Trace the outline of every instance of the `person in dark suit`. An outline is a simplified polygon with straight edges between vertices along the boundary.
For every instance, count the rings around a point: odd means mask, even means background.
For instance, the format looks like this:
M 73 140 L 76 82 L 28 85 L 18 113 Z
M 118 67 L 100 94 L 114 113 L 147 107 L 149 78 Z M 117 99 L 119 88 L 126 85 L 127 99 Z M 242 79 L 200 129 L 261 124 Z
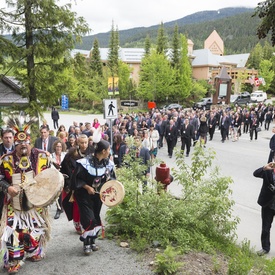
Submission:
M 120 133 L 118 133 L 114 135 L 114 139 L 112 147 L 114 162 L 115 166 L 118 168 L 122 167 L 123 163 L 123 159 L 125 154 L 126 154 L 126 145 L 124 142 Z
M 8 129 L 2 129 L 1 132 L 1 136 L 2 142 L 0 145 L 0 155 L 1 157 L 6 154 L 11 152 L 14 151 L 15 148 L 14 143 L 14 133 L 12 129 L 10 128 L 6 128 Z M 5 195 L 3 191 L 0 191 L 0 219 L 4 203 L 4 197 Z
M 210 141 L 213 139 L 213 136 L 215 132 L 216 124 L 217 122 L 216 117 L 212 111 L 210 114 L 210 116 L 208 120 L 209 131 Z
M 165 131 L 168 124 L 169 126 L 169 122 L 168 117 L 167 115 L 164 115 L 162 120 L 160 124 L 159 125 L 159 149 L 163 147 L 163 138 L 165 135 Z
M 184 151 L 186 146 L 186 157 L 188 157 L 190 152 L 191 142 L 194 134 L 194 130 L 192 125 L 190 125 L 189 120 L 190 119 L 186 118 L 181 126 L 180 130 L 181 140 L 181 150 Z
M 52 117 L 54 129 L 58 129 L 59 125 L 58 124 L 59 117 L 59 113 L 56 109 L 56 108 L 53 107 L 52 110 L 51 115 L 51 119 Z
M 1 135 L 2 143 L 0 145 L 0 156 L 1 156 L 7 153 L 11 152 L 15 149 L 14 144 L 14 133 L 12 129 L 8 128 L 9 129 L 2 129 L 1 131 Z
M 243 116 L 243 126 L 244 124 L 243 129 L 243 133 L 248 133 L 249 128 L 251 120 L 250 112 L 247 110 L 246 110 Z
M 172 158 L 173 152 L 173 150 L 176 144 L 178 131 L 175 125 L 174 126 L 174 121 L 172 118 L 169 122 L 169 125 L 166 126 L 165 133 L 166 143 L 167 141 L 168 153 L 169 157 Z
M 257 129 L 259 126 L 259 121 L 258 117 L 256 113 L 252 113 L 252 116 L 250 124 L 250 141 L 254 140 L 253 139 L 253 133 L 255 133 L 255 140 L 257 140 L 258 134 Z
M 257 203 L 262 207 L 261 210 L 262 224 L 261 241 L 262 249 L 257 252 L 258 256 L 262 256 L 270 252 L 270 231 L 275 213 L 275 186 L 274 179 L 275 173 L 274 171 L 275 167 L 274 162 L 270 162 L 269 163 L 255 170 L 253 174 L 255 177 L 263 179 L 263 183 L 258 199 Z M 274 155 L 272 160 L 274 161 Z
M 225 141 L 228 134 L 230 123 L 229 117 L 228 116 L 226 112 L 224 110 L 221 120 L 220 127 L 222 139 L 221 141 L 224 143 L 224 141 Z
M 59 138 L 52 136 L 50 136 L 49 131 L 49 130 L 46 126 L 42 126 L 40 129 L 40 134 L 41 136 L 35 140 L 34 148 L 41 149 L 50 153 L 53 153 L 53 146 L 54 142 Z
M 275 126 L 273 126 L 272 131 L 273 135 L 270 140 L 269 144 L 270 152 L 268 159 L 268 163 L 272 161 L 275 150 Z

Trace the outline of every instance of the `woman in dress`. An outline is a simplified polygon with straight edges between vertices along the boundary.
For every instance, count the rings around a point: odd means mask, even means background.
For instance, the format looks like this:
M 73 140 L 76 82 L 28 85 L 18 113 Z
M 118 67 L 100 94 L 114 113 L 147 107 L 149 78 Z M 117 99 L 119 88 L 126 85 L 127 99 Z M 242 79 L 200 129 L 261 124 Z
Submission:
M 156 158 L 157 154 L 158 147 L 159 133 L 157 129 L 155 129 L 155 123 L 153 123 L 150 125 L 150 129 L 148 133 L 149 139 L 151 140 L 151 144 L 150 153 L 152 159 L 155 158 Z
M 61 164 L 66 154 L 66 145 L 62 140 L 58 140 L 53 143 L 53 152 L 51 155 L 51 161 L 54 166 L 59 170 L 60 170 Z M 54 217 L 54 219 L 58 219 L 63 211 L 61 207 L 62 203 L 61 197 L 61 193 L 58 200 L 58 201 L 56 213 Z
M 84 231 L 80 238 L 84 245 L 84 254 L 89 255 L 92 251 L 96 251 L 99 249 L 95 244 L 95 240 L 102 227 L 100 216 L 102 202 L 100 198 L 99 192 L 104 183 L 111 179 L 115 179 L 114 164 L 109 158 L 110 152 L 110 143 L 102 139 L 98 143 L 94 143 L 94 154 L 91 154 L 85 158 L 78 160 L 73 175 L 71 183 L 71 189 L 74 190 L 74 196 L 79 207 L 80 215 L 80 221 Z

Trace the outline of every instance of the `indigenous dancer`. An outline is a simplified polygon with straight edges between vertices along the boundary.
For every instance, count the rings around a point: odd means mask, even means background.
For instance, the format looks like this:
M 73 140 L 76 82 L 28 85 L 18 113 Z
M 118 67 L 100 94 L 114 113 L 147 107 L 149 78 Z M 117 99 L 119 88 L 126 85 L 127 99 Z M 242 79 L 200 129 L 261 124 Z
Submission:
M 70 148 L 68 152 L 64 158 L 61 164 L 60 172 L 68 176 L 65 180 L 65 185 L 64 190 L 62 193 L 62 205 L 65 212 L 69 221 L 72 220 L 75 228 L 76 232 L 81 235 L 83 231 L 80 222 L 80 218 L 78 206 L 76 201 L 74 198 L 74 193 L 70 188 L 70 183 L 73 172 L 75 169 L 77 160 L 85 157 L 88 151 L 88 138 L 85 134 L 81 134 L 77 140 L 78 147 L 74 147 Z
M 84 231 L 80 238 L 80 239 L 84 244 L 84 254 L 88 255 L 93 251 L 98 250 L 98 246 L 95 245 L 95 240 L 97 237 L 98 233 L 102 226 L 100 216 L 100 212 L 102 204 L 99 193 L 100 189 L 105 182 L 111 179 L 115 179 L 114 164 L 109 158 L 110 150 L 110 144 L 105 140 L 101 140 L 97 142 L 94 133 L 94 153 L 85 158 L 78 160 L 75 170 L 72 177 L 71 187 L 74 191 L 74 196 L 79 207 L 80 215 L 80 221 Z
M 48 219 L 48 212 L 46 208 L 35 208 L 28 200 L 25 193 L 24 188 L 28 183 L 32 182 L 35 175 L 48 167 L 48 160 L 46 152 L 35 148 L 31 148 L 30 143 L 30 136 L 27 131 L 30 125 L 34 121 L 30 121 L 22 127 L 18 119 L 9 119 L 8 126 L 14 130 L 15 134 L 14 138 L 15 150 L 2 156 L 0 167 L 0 186 L 5 194 L 4 203 L 2 214 L 0 231 L 1 241 L 1 250 L 0 254 L 4 262 L 4 266 L 10 274 L 17 273 L 26 259 L 36 262 L 41 260 L 44 256 L 45 252 L 45 244 L 49 239 L 50 231 L 50 227 Z

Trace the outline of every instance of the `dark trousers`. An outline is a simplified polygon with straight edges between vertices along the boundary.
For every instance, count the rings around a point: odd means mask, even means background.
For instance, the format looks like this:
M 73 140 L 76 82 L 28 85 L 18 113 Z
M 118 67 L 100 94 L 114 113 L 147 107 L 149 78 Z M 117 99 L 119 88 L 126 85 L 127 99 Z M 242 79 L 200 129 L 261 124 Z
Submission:
M 245 121 L 243 128 L 243 133 L 248 133 L 249 126 L 249 122 L 246 123 Z
M 262 207 L 261 211 L 262 223 L 262 227 L 261 240 L 262 248 L 268 252 L 270 251 L 270 231 L 275 213 L 275 210 L 273 210 L 267 206 L 268 207 Z
M 191 138 L 182 137 L 181 140 L 181 150 L 184 151 L 185 149 L 186 146 L 186 154 L 189 154 L 190 152 L 191 142 Z
M 58 129 L 59 125 L 58 124 L 58 120 L 53 120 L 53 123 L 54 129 Z
M 265 130 L 269 130 L 270 122 L 271 121 L 265 121 Z
M 252 127 L 250 130 L 250 140 L 254 139 L 253 138 L 253 132 L 255 132 L 255 140 L 257 140 L 257 136 L 258 134 L 255 127 Z
M 158 144 L 159 148 L 162 148 L 163 146 L 163 141 L 164 135 L 159 135 L 159 139 Z
M 225 141 L 227 136 L 228 131 L 227 130 L 222 124 L 221 129 L 222 142 L 223 141 Z
M 214 139 L 213 138 L 213 136 L 215 132 L 215 126 L 212 126 L 212 128 L 209 127 L 209 132 L 210 140 Z
M 167 139 L 168 154 L 170 156 L 174 155 L 173 154 L 173 151 L 175 144 L 174 140 L 171 140 Z

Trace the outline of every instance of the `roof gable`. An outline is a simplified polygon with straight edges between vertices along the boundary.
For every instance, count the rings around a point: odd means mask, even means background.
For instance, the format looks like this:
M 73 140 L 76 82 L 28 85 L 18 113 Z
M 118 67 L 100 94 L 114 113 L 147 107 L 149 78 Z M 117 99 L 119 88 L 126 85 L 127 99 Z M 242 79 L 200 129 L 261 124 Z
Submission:
M 13 77 L 1 76 L 0 83 L 0 106 L 9 106 L 13 104 L 20 105 L 24 105 L 29 103 L 28 99 L 21 96 L 21 92 L 20 85 L 19 81 L 17 80 Z

